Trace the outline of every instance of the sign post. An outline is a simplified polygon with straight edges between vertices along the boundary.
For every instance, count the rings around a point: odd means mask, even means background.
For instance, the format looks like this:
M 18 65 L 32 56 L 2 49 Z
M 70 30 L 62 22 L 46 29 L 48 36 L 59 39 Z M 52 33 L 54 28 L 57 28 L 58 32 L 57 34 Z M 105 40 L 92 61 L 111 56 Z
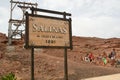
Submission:
M 65 47 L 64 49 L 64 80 L 68 80 L 68 68 L 67 55 L 67 48 Z M 64 12 L 63 18 L 66 19 L 66 13 Z M 65 41 L 65 45 L 66 46 L 66 42 Z
M 66 18 L 66 16 L 71 16 L 71 14 L 65 12 L 61 12 L 49 10 L 35 8 L 31 8 L 32 14 L 26 13 L 26 26 L 25 33 L 26 31 L 25 36 L 26 36 L 25 39 L 25 47 L 27 48 L 31 48 L 31 79 L 34 80 L 34 48 L 63 48 L 64 50 L 64 79 L 67 80 L 68 80 L 68 72 L 67 55 L 67 49 L 72 49 L 72 33 L 71 22 L 71 18 Z M 48 14 L 47 16 L 45 15 L 41 15 L 33 14 L 37 11 L 47 13 L 61 15 L 63 15 L 62 19 L 61 17 L 50 16 Z
M 34 80 L 34 46 L 32 46 L 31 53 L 31 80 Z
M 64 54 L 64 80 L 68 80 L 68 69 L 67 56 L 67 48 L 65 48 L 64 51 L 65 51 Z

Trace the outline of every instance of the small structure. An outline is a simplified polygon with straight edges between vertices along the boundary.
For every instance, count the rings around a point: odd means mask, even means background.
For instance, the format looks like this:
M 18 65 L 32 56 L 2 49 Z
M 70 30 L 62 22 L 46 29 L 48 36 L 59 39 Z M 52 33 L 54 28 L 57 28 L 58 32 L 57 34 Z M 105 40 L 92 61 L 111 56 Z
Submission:
M 37 7 L 38 4 L 36 3 L 29 3 L 25 2 L 15 1 L 11 0 L 10 3 L 11 3 L 10 12 L 10 16 L 8 30 L 8 44 L 11 45 L 12 44 L 12 40 L 17 38 L 19 38 L 17 37 L 22 38 L 24 33 L 25 33 L 25 14 L 26 10 L 27 10 L 32 7 L 38 8 Z M 14 16 L 15 18 L 13 11 L 15 11 L 15 8 L 16 10 L 18 6 L 22 11 L 23 12 L 22 16 L 22 19 L 15 19 Z M 22 14 L 17 14 L 20 15 Z

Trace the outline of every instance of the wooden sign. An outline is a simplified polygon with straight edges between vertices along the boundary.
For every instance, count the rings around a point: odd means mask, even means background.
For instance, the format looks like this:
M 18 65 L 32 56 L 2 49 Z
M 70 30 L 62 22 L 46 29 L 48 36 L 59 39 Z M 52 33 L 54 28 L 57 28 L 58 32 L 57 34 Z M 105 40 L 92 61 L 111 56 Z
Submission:
M 28 14 L 26 20 L 26 25 L 27 23 L 26 29 L 26 33 L 27 37 L 26 42 L 26 46 L 30 47 L 30 46 L 34 45 L 34 47 L 65 47 L 70 48 L 72 46 L 71 41 L 72 41 L 71 38 L 72 37 L 71 32 L 71 20 L 69 19 L 58 18 L 45 16 L 35 15 Z

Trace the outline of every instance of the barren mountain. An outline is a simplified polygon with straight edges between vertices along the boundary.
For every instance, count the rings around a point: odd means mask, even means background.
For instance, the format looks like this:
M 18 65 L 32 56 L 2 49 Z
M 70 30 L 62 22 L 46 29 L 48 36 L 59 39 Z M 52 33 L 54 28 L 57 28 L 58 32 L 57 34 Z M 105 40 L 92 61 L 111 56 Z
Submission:
M 110 54 L 113 48 L 117 50 L 116 51 L 117 55 L 116 60 L 119 60 L 120 56 L 120 40 L 119 38 L 115 38 L 105 39 L 93 37 L 79 37 L 73 36 L 72 40 L 73 42 L 73 48 L 72 50 L 68 49 L 67 51 L 68 61 L 68 74 L 69 80 L 79 80 L 85 78 L 105 75 L 118 73 L 120 72 L 120 68 L 116 67 L 115 64 L 113 66 L 110 61 L 105 65 L 99 63 L 96 59 L 92 62 L 86 62 L 85 63 L 84 58 L 86 54 L 91 52 L 93 53 L 95 58 L 97 58 L 100 55 L 98 54 L 103 54 L 103 52 L 106 52 L 107 55 Z M 14 40 L 12 45 L 10 46 L 7 45 L 7 38 L 5 34 L 0 33 L 0 76 L 8 74 L 8 73 L 13 72 L 17 78 L 17 80 L 30 80 L 31 78 L 31 49 L 26 49 L 23 47 L 24 41 L 23 39 L 18 40 Z M 34 74 L 35 76 L 35 80 L 64 80 L 64 49 L 44 49 L 40 48 L 42 49 L 35 49 L 34 56 L 34 60 L 35 64 L 34 68 L 35 70 Z

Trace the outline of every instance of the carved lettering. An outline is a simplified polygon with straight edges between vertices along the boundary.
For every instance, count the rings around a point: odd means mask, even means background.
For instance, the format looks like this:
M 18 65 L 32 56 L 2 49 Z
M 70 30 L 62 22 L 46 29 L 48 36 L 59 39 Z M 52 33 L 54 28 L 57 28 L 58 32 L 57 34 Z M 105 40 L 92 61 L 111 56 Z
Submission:
M 32 27 L 33 27 L 32 30 L 34 32 L 45 32 L 58 33 L 66 34 L 67 32 L 67 31 L 66 27 L 56 27 L 52 26 L 46 27 L 45 25 L 41 25 L 33 24 Z

